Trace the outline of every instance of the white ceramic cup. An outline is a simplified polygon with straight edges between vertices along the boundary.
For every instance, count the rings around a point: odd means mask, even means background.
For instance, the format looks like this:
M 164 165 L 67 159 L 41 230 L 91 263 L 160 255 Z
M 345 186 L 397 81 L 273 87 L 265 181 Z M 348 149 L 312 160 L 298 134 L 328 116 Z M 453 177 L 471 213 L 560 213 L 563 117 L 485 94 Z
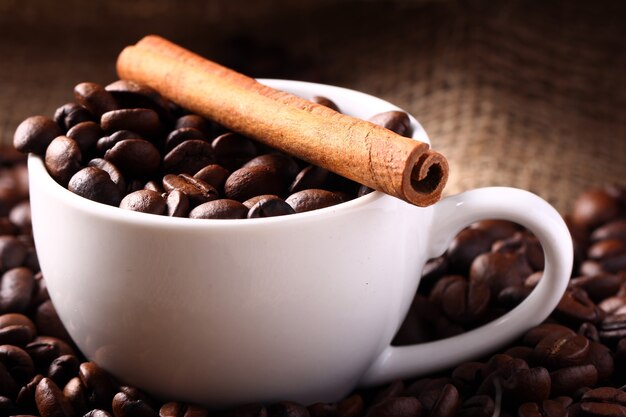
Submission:
M 259 401 L 295 400 L 305 404 L 337 400 L 358 386 L 377 384 L 438 370 L 490 352 L 547 318 L 565 290 L 571 272 L 572 246 L 568 230 L 558 213 L 542 199 L 526 191 L 508 188 L 483 188 L 456 195 L 427 208 L 419 208 L 377 191 L 340 205 L 301 214 L 272 218 L 237 220 L 202 220 L 149 215 L 103 205 L 72 194 L 49 177 L 40 157 L 30 156 L 29 163 L 32 216 L 37 253 L 51 298 L 65 326 L 83 353 L 122 381 L 160 397 L 220 407 Z M 420 282 L 421 270 L 428 259 L 442 254 L 455 234 L 474 221 L 493 218 L 508 219 L 528 227 L 542 243 L 546 259 L 543 280 L 523 303 L 497 320 L 459 336 L 414 346 L 394 347 L 389 345 L 405 316 Z M 320 94 L 334 100 L 344 113 L 364 118 L 396 107 L 380 99 L 348 89 L 296 81 L 264 80 L 269 85 L 307 98 Z M 414 139 L 429 141 L 422 127 L 411 117 Z

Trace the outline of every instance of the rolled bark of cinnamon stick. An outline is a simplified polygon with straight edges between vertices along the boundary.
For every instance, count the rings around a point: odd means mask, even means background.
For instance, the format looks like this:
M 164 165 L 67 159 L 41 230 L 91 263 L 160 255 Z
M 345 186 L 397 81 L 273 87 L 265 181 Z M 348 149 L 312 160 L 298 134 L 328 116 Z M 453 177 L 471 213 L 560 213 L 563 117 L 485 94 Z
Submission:
M 398 135 L 382 127 L 335 111 L 291 94 L 270 88 L 251 78 L 208 60 L 162 38 L 150 34 L 133 46 L 126 47 L 118 57 L 117 72 L 120 77 L 147 85 L 181 106 L 217 122 L 227 128 L 377 190 L 381 191 L 419 206 L 427 206 L 436 202 L 440 197 L 448 177 L 448 163 L 442 155 L 429 149 L 428 144 Z

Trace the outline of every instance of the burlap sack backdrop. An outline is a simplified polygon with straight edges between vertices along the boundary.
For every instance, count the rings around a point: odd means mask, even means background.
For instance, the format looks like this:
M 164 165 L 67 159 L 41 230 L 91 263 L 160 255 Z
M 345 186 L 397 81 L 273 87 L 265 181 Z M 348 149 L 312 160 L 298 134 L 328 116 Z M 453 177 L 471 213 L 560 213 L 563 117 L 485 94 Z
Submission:
M 52 114 L 55 108 L 72 99 L 72 86 L 81 81 L 109 82 L 115 78 L 114 63 L 119 51 L 145 34 L 158 33 L 211 58 L 253 76 L 300 79 L 323 82 L 361 90 L 385 98 L 414 114 L 427 130 L 436 149 L 447 155 L 452 169 L 447 195 L 478 186 L 507 185 L 535 191 L 566 213 L 575 195 L 585 188 L 609 182 L 626 183 L 626 2 L 616 1 L 377 1 L 299 1 L 275 0 L 266 2 L 206 1 L 111 1 L 98 3 L 73 0 L 30 2 L 0 0 L 0 142 L 8 144 L 19 121 L 32 114 Z

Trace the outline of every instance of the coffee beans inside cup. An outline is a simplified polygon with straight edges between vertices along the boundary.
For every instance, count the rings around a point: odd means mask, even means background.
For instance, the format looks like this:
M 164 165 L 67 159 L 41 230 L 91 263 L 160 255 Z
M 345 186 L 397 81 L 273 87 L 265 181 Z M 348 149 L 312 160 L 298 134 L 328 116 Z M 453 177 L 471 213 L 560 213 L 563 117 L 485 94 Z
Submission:
M 314 210 L 338 204 L 369 193 L 371 189 L 316 166 L 311 165 L 238 134 L 226 131 L 215 123 L 190 113 L 165 99 L 150 88 L 128 81 L 119 80 L 106 86 L 85 82 L 74 87 L 75 100 L 58 108 L 52 119 L 44 116 L 29 117 L 20 124 L 15 133 L 14 145 L 20 152 L 31 152 L 42 156 L 48 171 L 54 180 L 76 194 L 94 201 L 127 209 L 152 214 L 203 219 L 235 219 L 279 216 Z M 410 136 L 411 130 L 408 114 L 398 111 L 391 111 L 372 116 L 371 121 L 402 135 Z M 317 96 L 311 100 L 339 111 L 337 105 L 328 98 Z

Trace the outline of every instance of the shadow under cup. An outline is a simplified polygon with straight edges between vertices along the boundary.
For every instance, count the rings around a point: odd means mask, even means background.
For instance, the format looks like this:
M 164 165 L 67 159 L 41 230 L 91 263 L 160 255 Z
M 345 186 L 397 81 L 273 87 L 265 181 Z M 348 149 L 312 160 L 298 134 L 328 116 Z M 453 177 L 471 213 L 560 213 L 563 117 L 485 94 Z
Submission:
M 120 380 L 160 397 L 220 407 L 257 401 L 268 402 L 289 399 L 306 404 L 319 401 L 334 401 L 348 394 L 393 338 L 408 309 L 418 285 L 421 269 L 431 253 L 428 243 L 434 208 L 419 208 L 378 192 L 324 209 L 282 217 L 239 220 L 203 220 L 158 216 L 123 210 L 86 200 L 61 187 L 49 176 L 41 159 L 31 155 L 28 160 L 34 237 L 41 267 L 58 314 L 81 351 Z M 380 99 L 343 88 L 294 81 L 264 80 L 268 85 L 307 98 L 320 94 L 333 100 L 344 113 L 365 119 L 396 107 Z M 428 142 L 424 129 L 411 117 L 414 138 Z

